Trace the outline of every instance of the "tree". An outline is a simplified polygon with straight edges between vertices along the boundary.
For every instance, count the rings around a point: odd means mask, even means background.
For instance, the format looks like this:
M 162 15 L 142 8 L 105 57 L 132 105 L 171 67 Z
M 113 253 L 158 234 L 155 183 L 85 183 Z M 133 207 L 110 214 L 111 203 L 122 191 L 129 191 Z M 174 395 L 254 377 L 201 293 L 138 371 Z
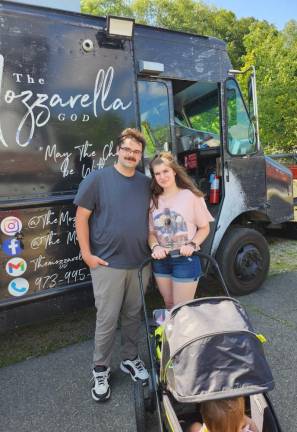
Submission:
M 111 15 L 126 16 L 132 16 L 133 14 L 131 9 L 126 0 L 81 0 L 81 11 L 84 13 L 93 15 L 98 16 L 105 16 L 109 14 Z
M 297 120 L 296 118 L 297 106 L 296 90 L 297 86 L 297 48 L 296 27 L 291 25 L 285 28 L 283 32 L 279 32 L 273 25 L 263 21 L 251 25 L 249 34 L 244 37 L 244 44 L 248 53 L 244 56 L 244 67 L 248 67 L 252 64 L 256 65 L 259 111 L 260 135 L 262 144 L 268 153 L 278 151 L 291 152 L 296 145 L 297 131 Z

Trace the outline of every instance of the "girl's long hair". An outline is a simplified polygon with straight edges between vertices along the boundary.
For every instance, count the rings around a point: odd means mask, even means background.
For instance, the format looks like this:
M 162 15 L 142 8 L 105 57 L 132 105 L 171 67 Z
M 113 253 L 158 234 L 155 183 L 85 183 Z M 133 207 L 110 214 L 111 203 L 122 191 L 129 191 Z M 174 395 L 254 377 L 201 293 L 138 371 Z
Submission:
M 205 402 L 201 404 L 200 411 L 204 422 L 209 432 L 240 432 L 240 431 L 244 425 L 245 411 L 245 405 L 243 397 L 239 397 L 232 399 L 226 399 L 210 401 Z
M 184 168 L 176 162 L 171 152 L 161 152 L 152 159 L 150 163 L 150 170 L 152 178 L 151 187 L 153 204 L 155 208 L 158 208 L 158 200 L 159 196 L 163 193 L 163 187 L 159 186 L 155 178 L 154 173 L 154 167 L 158 165 L 164 164 L 173 169 L 176 175 L 175 178 L 177 187 L 181 189 L 188 189 L 194 194 L 199 197 L 203 197 L 204 195 L 196 186 Z

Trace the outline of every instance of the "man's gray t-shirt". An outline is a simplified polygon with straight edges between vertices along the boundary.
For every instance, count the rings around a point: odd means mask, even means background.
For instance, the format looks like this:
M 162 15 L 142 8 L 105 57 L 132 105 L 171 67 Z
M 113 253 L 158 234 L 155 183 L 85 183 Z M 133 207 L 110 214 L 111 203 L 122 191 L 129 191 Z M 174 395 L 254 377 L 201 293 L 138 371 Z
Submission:
M 110 267 L 122 269 L 136 268 L 149 256 L 148 239 L 148 212 L 150 201 L 150 180 L 143 174 L 137 171 L 132 177 L 127 177 L 119 173 L 113 166 L 91 172 L 81 183 L 74 201 L 76 205 L 93 211 L 90 220 L 90 244 L 92 253 L 108 262 Z

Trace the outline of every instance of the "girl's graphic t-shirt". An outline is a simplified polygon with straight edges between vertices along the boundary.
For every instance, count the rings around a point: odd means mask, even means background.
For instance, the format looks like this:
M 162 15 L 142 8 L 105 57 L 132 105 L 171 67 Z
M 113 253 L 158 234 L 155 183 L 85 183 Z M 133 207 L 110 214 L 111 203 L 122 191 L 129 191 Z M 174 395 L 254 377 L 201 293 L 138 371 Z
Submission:
M 207 225 L 207 223 L 214 220 L 207 208 L 204 198 L 197 196 L 187 189 L 181 189 L 173 196 L 168 198 L 160 196 L 158 200 L 158 208 L 155 208 L 151 202 L 149 225 L 150 232 L 154 233 L 160 245 L 171 250 L 178 249 L 183 245 L 192 240 L 199 228 Z

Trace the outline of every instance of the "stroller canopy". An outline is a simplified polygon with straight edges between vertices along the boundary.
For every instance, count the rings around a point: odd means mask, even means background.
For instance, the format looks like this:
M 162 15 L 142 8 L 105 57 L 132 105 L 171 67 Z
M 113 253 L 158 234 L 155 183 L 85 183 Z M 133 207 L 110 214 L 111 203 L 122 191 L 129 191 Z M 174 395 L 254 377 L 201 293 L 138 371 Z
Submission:
M 213 297 L 195 300 L 173 309 L 165 323 L 162 348 L 161 371 L 161 379 L 178 402 L 200 402 L 213 399 L 220 399 L 265 392 L 274 388 L 273 378 L 265 357 L 262 344 L 255 333 L 245 311 L 237 300 L 227 297 Z

